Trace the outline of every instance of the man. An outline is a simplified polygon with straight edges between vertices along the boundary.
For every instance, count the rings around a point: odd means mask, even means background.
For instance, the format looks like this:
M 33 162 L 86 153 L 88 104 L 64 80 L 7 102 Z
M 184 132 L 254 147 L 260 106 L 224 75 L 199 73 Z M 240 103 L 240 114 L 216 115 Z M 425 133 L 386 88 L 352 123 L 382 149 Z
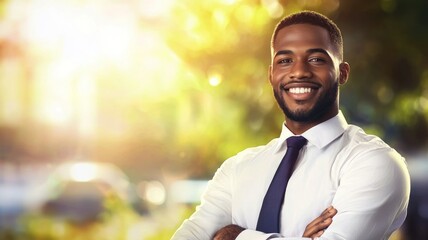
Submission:
M 204 195 L 201 204 L 193 215 L 183 223 L 172 239 L 222 239 L 315 239 L 378 240 L 387 239 L 405 220 L 410 189 L 410 180 L 404 159 L 394 150 L 377 137 L 368 135 L 359 127 L 348 124 L 339 109 L 339 86 L 347 82 L 350 70 L 349 64 L 343 61 L 343 46 L 341 32 L 333 22 L 324 16 L 315 12 L 305 11 L 285 17 L 277 26 L 273 34 L 271 49 L 272 60 L 269 69 L 269 78 L 276 100 L 286 117 L 280 137 L 271 141 L 267 145 L 248 149 L 225 161 L 215 174 Z M 307 141 L 298 154 L 298 159 L 287 185 L 282 206 L 279 212 L 279 229 L 274 232 L 265 232 L 259 229 L 264 202 L 268 195 L 276 171 L 289 147 L 285 144 L 291 136 L 302 136 Z M 267 220 L 274 222 L 274 218 Z

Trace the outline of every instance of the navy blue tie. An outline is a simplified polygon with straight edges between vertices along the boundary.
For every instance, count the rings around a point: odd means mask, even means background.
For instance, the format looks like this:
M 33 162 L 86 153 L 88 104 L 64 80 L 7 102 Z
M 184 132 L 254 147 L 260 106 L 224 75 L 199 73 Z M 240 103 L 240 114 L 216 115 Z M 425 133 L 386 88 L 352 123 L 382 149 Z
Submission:
M 281 209 L 284 199 L 286 186 L 291 175 L 292 171 L 301 149 L 307 142 L 305 138 L 301 136 L 294 136 L 287 138 L 287 151 L 280 164 L 276 172 L 265 196 L 260 212 L 256 229 L 263 232 L 268 233 L 279 233 L 280 227 L 280 215 Z

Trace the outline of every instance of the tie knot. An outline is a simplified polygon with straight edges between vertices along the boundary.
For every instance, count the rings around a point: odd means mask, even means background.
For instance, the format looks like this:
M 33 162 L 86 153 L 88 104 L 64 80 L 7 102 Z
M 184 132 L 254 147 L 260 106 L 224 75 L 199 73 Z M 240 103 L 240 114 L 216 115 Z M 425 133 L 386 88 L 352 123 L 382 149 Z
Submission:
M 288 149 L 289 148 L 294 148 L 301 149 L 307 142 L 307 140 L 302 136 L 293 136 L 286 139 Z

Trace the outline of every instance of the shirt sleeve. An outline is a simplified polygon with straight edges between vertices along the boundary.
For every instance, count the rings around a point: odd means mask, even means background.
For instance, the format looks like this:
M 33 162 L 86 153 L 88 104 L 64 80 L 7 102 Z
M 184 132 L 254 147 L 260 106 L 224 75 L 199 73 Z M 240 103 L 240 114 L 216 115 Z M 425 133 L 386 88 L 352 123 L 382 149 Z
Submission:
M 251 230 L 247 229 L 242 232 L 239 235 L 236 239 L 237 240 L 278 240 L 282 239 L 287 240 L 311 240 L 311 238 L 298 237 L 292 238 L 283 238 L 280 234 L 272 233 L 267 234 L 259 231 Z
M 337 215 L 333 217 L 333 222 L 320 239 L 344 239 L 348 240 L 357 239 L 387 239 L 397 229 L 401 226 L 406 217 L 410 191 L 410 179 L 405 160 L 396 152 L 392 149 L 385 148 L 381 148 L 370 151 L 358 151 L 363 153 L 355 156 L 343 170 L 339 185 L 332 204 L 338 211 Z
M 224 162 L 220 168 L 216 172 L 213 178 L 209 183 L 206 190 L 202 196 L 201 203 L 191 217 L 183 222 L 183 223 L 173 236 L 171 240 L 211 240 L 216 232 L 221 228 L 232 223 L 231 208 L 232 173 L 234 168 L 234 156 Z
M 404 159 L 392 149 L 377 149 L 354 156 L 347 166 L 343 166 L 338 188 L 332 204 L 339 211 L 333 218 L 333 223 L 327 228 L 322 236 L 317 240 L 359 240 L 363 239 L 372 240 L 386 240 L 397 229 L 402 225 L 406 216 L 410 190 L 410 177 Z M 245 230 L 238 236 L 237 240 L 268 240 L 297 240 L 310 239 L 298 236 L 286 237 L 280 236 L 277 234 L 266 234 L 252 230 Z

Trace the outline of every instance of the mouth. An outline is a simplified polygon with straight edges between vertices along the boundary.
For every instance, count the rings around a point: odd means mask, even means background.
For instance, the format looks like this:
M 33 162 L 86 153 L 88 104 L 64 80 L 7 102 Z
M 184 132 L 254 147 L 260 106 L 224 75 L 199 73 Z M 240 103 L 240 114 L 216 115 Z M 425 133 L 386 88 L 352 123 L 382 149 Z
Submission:
M 304 82 L 306 83 L 300 83 L 292 82 L 294 83 L 289 83 L 283 86 L 282 87 L 286 94 L 292 98 L 297 101 L 301 101 L 308 100 L 314 97 L 319 89 L 321 88 L 321 85 L 314 83 Z
M 293 88 L 289 88 L 288 91 L 293 94 L 301 94 L 308 93 L 312 92 L 312 88 L 299 87 L 295 87 Z

